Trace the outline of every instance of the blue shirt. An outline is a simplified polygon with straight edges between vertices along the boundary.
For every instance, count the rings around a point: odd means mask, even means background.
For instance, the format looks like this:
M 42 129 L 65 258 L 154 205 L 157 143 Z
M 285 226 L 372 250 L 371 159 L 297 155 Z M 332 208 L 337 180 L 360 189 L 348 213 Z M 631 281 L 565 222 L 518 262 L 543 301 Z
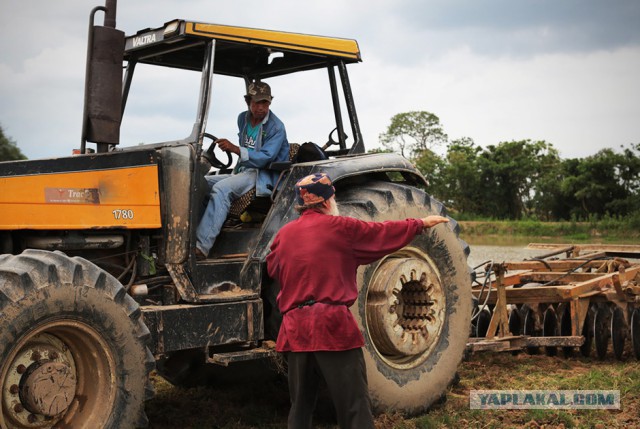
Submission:
M 275 162 L 289 161 L 289 145 L 284 124 L 271 110 L 259 125 L 259 127 L 252 151 L 247 145 L 248 140 L 247 131 L 250 125 L 250 111 L 245 111 L 238 116 L 238 122 L 240 150 L 240 159 L 237 167 L 240 171 L 250 168 L 258 169 L 256 184 L 256 196 L 270 196 L 280 173 L 266 169 L 270 163 Z

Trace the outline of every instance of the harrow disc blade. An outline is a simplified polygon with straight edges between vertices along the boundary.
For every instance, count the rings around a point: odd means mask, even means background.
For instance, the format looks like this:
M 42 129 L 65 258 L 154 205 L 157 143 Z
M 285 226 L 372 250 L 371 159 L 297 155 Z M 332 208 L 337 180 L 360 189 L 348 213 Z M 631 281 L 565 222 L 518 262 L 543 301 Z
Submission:
M 614 354 L 618 360 L 622 360 L 628 328 L 624 317 L 624 313 L 622 309 L 616 306 L 612 313 L 610 329 L 613 349 Z
M 583 325 L 582 334 L 584 336 L 585 340 L 582 346 L 580 346 L 580 350 L 581 354 L 585 357 L 589 357 L 591 353 L 593 347 L 594 329 L 594 320 L 596 311 L 596 307 L 592 304 L 587 311 Z
M 630 336 L 631 340 L 632 348 L 634 355 L 636 359 L 640 360 L 640 309 L 637 308 L 633 310 L 631 318 Z
M 603 359 L 606 357 L 610 336 L 611 310 L 606 306 L 600 306 L 596 312 L 594 320 L 594 341 L 597 355 L 599 359 Z
M 486 337 L 492 315 L 488 308 L 485 307 L 479 314 L 477 318 L 475 336 L 481 338 Z
M 523 316 L 519 308 L 514 305 L 509 310 L 508 323 L 508 327 L 511 334 L 512 335 L 518 336 L 523 334 Z M 511 355 L 517 355 L 522 351 L 520 350 L 513 350 Z
M 508 324 L 509 330 L 511 334 L 517 336 L 523 334 L 522 317 L 521 310 L 514 306 L 510 310 L 508 318 Z
M 570 336 L 572 333 L 572 328 L 571 313 L 570 309 L 568 305 L 561 304 L 558 308 L 560 315 L 560 335 L 565 336 Z M 566 358 L 572 357 L 574 351 L 574 347 L 562 347 L 563 354 Z
M 546 337 L 558 336 L 558 319 L 555 311 L 553 307 L 550 305 L 544 313 L 543 322 L 543 336 Z M 555 356 L 557 353 L 557 347 L 545 346 L 545 353 L 549 356 Z
M 527 306 L 523 306 L 522 310 L 524 315 L 523 318 L 523 334 L 527 336 L 539 336 L 535 329 L 536 323 L 536 315 L 534 311 L 531 307 Z M 527 353 L 533 355 L 539 352 L 539 347 L 527 347 Z

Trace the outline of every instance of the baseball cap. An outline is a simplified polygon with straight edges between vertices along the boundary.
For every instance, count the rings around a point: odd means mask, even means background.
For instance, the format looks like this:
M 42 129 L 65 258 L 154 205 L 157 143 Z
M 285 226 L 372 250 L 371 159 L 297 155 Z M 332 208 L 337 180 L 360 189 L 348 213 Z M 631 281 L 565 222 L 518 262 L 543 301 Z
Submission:
M 252 101 L 257 102 L 265 100 L 271 102 L 273 98 L 271 94 L 271 90 L 270 86 L 266 83 L 262 82 L 254 82 L 248 85 L 246 97 Z

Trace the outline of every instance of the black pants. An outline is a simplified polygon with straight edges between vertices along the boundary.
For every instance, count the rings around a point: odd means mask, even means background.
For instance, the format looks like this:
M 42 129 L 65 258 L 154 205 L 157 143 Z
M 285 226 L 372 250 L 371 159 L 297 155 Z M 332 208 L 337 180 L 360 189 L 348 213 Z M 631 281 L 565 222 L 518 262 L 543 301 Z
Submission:
M 288 352 L 288 372 L 291 407 L 288 419 L 288 429 L 305 429 L 312 428 L 312 417 L 318 394 L 318 388 L 321 376 L 325 380 L 335 407 L 339 426 L 343 429 L 370 429 L 374 428 L 370 397 L 369 398 L 364 358 L 362 350 L 359 348 L 351 350 L 332 352 Z

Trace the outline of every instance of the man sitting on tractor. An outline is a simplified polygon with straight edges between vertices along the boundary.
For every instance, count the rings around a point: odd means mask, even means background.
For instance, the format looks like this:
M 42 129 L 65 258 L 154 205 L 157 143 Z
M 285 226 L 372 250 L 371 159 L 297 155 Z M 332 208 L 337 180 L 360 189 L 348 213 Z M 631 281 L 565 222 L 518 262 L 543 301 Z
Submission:
M 272 98 L 270 86 L 262 81 L 249 84 L 245 98 L 249 109 L 238 116 L 239 145 L 235 145 L 226 139 L 219 139 L 214 142 L 224 151 L 234 153 L 239 156 L 239 160 L 232 174 L 207 175 L 205 177 L 210 188 L 208 204 L 197 230 L 196 259 L 205 259 L 213 245 L 225 221 L 232 201 L 248 192 L 255 187 L 257 197 L 271 195 L 279 174 L 266 168 L 271 162 L 289 161 L 289 147 L 284 124 L 270 109 Z

